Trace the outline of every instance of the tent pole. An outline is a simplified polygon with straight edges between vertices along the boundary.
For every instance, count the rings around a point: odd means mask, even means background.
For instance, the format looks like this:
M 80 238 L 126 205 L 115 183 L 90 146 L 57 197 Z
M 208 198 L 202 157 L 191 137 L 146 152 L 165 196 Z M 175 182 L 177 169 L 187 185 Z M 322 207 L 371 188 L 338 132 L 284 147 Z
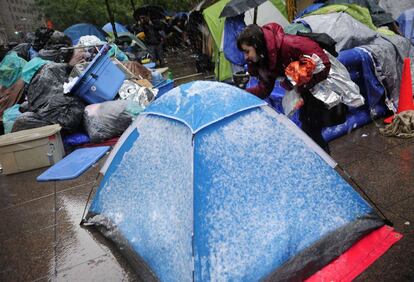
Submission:
M 218 80 L 220 83 L 220 60 L 221 52 L 219 49 L 218 54 Z
M 338 169 L 340 169 L 346 177 L 350 180 L 353 185 L 352 186 L 357 188 L 363 195 L 367 201 L 373 205 L 373 206 L 378 212 L 383 219 L 385 224 L 391 226 L 391 227 L 394 225 L 391 220 L 390 221 L 380 208 L 369 196 L 365 191 L 353 178 L 347 171 L 338 164 L 337 165 Z
M 254 10 L 254 15 L 253 24 L 256 24 L 257 22 L 258 7 L 255 7 Z

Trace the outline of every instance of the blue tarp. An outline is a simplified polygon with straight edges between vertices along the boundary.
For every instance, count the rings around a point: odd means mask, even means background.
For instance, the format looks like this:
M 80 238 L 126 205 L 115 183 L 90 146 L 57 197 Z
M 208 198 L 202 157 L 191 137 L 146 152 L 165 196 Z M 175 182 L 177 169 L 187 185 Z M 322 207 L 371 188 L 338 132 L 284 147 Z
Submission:
M 188 17 L 189 13 L 185 12 L 177 12 L 174 16 L 174 18 L 181 19 L 189 18 Z
M 244 58 L 244 54 L 237 47 L 237 38 L 240 33 L 246 26 L 244 19 L 244 14 L 234 17 L 230 17 L 226 18 L 225 22 L 224 31 L 224 37 L 223 48 L 224 54 L 227 60 L 229 60 L 233 64 L 243 66 L 246 62 Z
M 359 86 L 361 94 L 363 95 L 366 100 L 366 103 L 369 108 L 372 108 L 379 103 L 382 98 L 384 98 L 385 90 L 383 86 L 379 81 L 375 73 L 374 67 L 374 63 L 369 52 L 364 49 L 360 48 L 352 48 L 344 51 L 340 51 L 337 59 L 345 66 L 350 74 L 352 80 Z
M 129 30 L 124 26 L 116 22 L 115 23 L 115 28 L 117 32 L 117 33 L 124 32 L 128 32 L 129 34 Z M 102 27 L 102 31 L 103 30 L 108 33 L 113 33 L 113 29 L 111 23 L 107 23 Z
M 323 6 L 324 6 L 324 3 L 315 3 L 310 5 L 301 12 L 300 13 L 296 15 L 295 19 L 299 19 L 303 17 L 305 15 L 313 12 L 319 9 Z
M 414 8 L 413 8 L 403 12 L 397 19 L 398 25 L 399 23 L 399 28 L 402 34 L 411 41 L 414 46 Z
M 323 129 L 322 134 L 323 138 L 328 142 L 346 134 L 357 128 L 361 127 L 372 122 L 372 120 L 381 117 L 385 116 L 388 111 L 384 103 L 378 103 L 373 109 L 369 109 L 365 106 L 355 109 L 350 109 L 350 111 L 347 115 L 346 122 L 340 125 L 329 127 Z
M 373 212 L 372 208 L 339 176 L 324 156 L 317 153 L 307 137 L 283 116 L 263 105 L 263 101 L 237 88 L 216 82 L 199 81 L 179 86 L 156 100 L 134 123 L 124 134 L 109 159 L 105 174 L 88 213 L 87 222 L 100 226 L 109 231 L 104 233 L 121 246 L 137 270 L 142 270 L 143 261 L 161 281 L 256 281 L 273 274 L 278 280 L 302 280 L 322 267 L 349 247 L 364 234 L 384 224 Z
M 64 31 L 64 34 L 71 38 L 73 45 L 77 44 L 80 38 L 80 37 L 88 35 L 93 35 L 97 37 L 102 41 L 106 41 L 106 36 L 104 32 L 95 26 L 91 24 L 83 23 L 79 23 L 81 24 L 76 24 L 71 26 Z

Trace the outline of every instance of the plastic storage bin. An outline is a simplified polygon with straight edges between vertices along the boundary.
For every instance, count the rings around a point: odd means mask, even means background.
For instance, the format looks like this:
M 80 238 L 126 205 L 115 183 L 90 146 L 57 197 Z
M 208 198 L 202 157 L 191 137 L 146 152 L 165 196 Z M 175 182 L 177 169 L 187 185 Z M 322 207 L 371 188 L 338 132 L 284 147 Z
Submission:
M 43 127 L 21 131 L 0 136 L 0 173 L 5 174 L 9 174 L 21 172 L 52 165 L 62 159 L 64 155 L 64 150 L 60 133 L 61 125 L 51 125 Z
M 125 73 L 116 66 L 107 55 L 108 47 L 104 46 L 85 70 L 77 82 L 72 88 L 71 92 L 80 97 L 85 101 L 90 104 L 113 100 L 125 79 Z

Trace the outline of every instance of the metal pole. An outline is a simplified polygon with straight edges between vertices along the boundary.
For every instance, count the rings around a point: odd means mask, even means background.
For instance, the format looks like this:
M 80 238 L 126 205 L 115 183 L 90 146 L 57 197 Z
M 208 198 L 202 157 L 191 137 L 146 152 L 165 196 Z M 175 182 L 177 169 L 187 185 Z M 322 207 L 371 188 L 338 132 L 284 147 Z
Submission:
M 256 24 L 257 22 L 258 7 L 255 7 L 254 10 L 254 15 L 253 24 Z

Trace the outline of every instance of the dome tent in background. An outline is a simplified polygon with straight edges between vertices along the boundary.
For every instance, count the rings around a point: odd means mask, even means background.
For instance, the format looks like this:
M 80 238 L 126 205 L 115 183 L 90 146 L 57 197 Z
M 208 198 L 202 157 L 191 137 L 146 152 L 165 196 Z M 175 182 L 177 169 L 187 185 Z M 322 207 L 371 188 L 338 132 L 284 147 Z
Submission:
M 124 26 L 116 22 L 114 23 L 117 33 L 129 32 L 129 30 Z M 113 33 L 113 29 L 111 23 L 109 22 L 103 26 L 102 29 L 104 31 L 108 33 Z
M 102 169 L 104 176 L 87 214 L 87 223 L 98 226 L 103 233 L 117 243 L 128 256 L 136 271 L 146 278 L 154 276 L 161 281 L 248 281 L 269 278 L 284 281 L 291 279 L 302 280 L 316 272 L 351 246 L 364 235 L 384 224 L 372 209 L 334 169 L 336 163 L 289 120 L 271 109 L 261 100 L 240 89 L 221 83 L 200 81 L 179 86 L 156 100 L 131 126 L 123 135 Z
M 82 36 L 93 35 L 97 37 L 102 41 L 106 41 L 106 36 L 105 32 L 95 26 L 91 24 L 85 23 L 80 23 L 71 26 L 66 29 L 65 28 L 64 34 L 71 38 L 73 45 L 76 45 Z

